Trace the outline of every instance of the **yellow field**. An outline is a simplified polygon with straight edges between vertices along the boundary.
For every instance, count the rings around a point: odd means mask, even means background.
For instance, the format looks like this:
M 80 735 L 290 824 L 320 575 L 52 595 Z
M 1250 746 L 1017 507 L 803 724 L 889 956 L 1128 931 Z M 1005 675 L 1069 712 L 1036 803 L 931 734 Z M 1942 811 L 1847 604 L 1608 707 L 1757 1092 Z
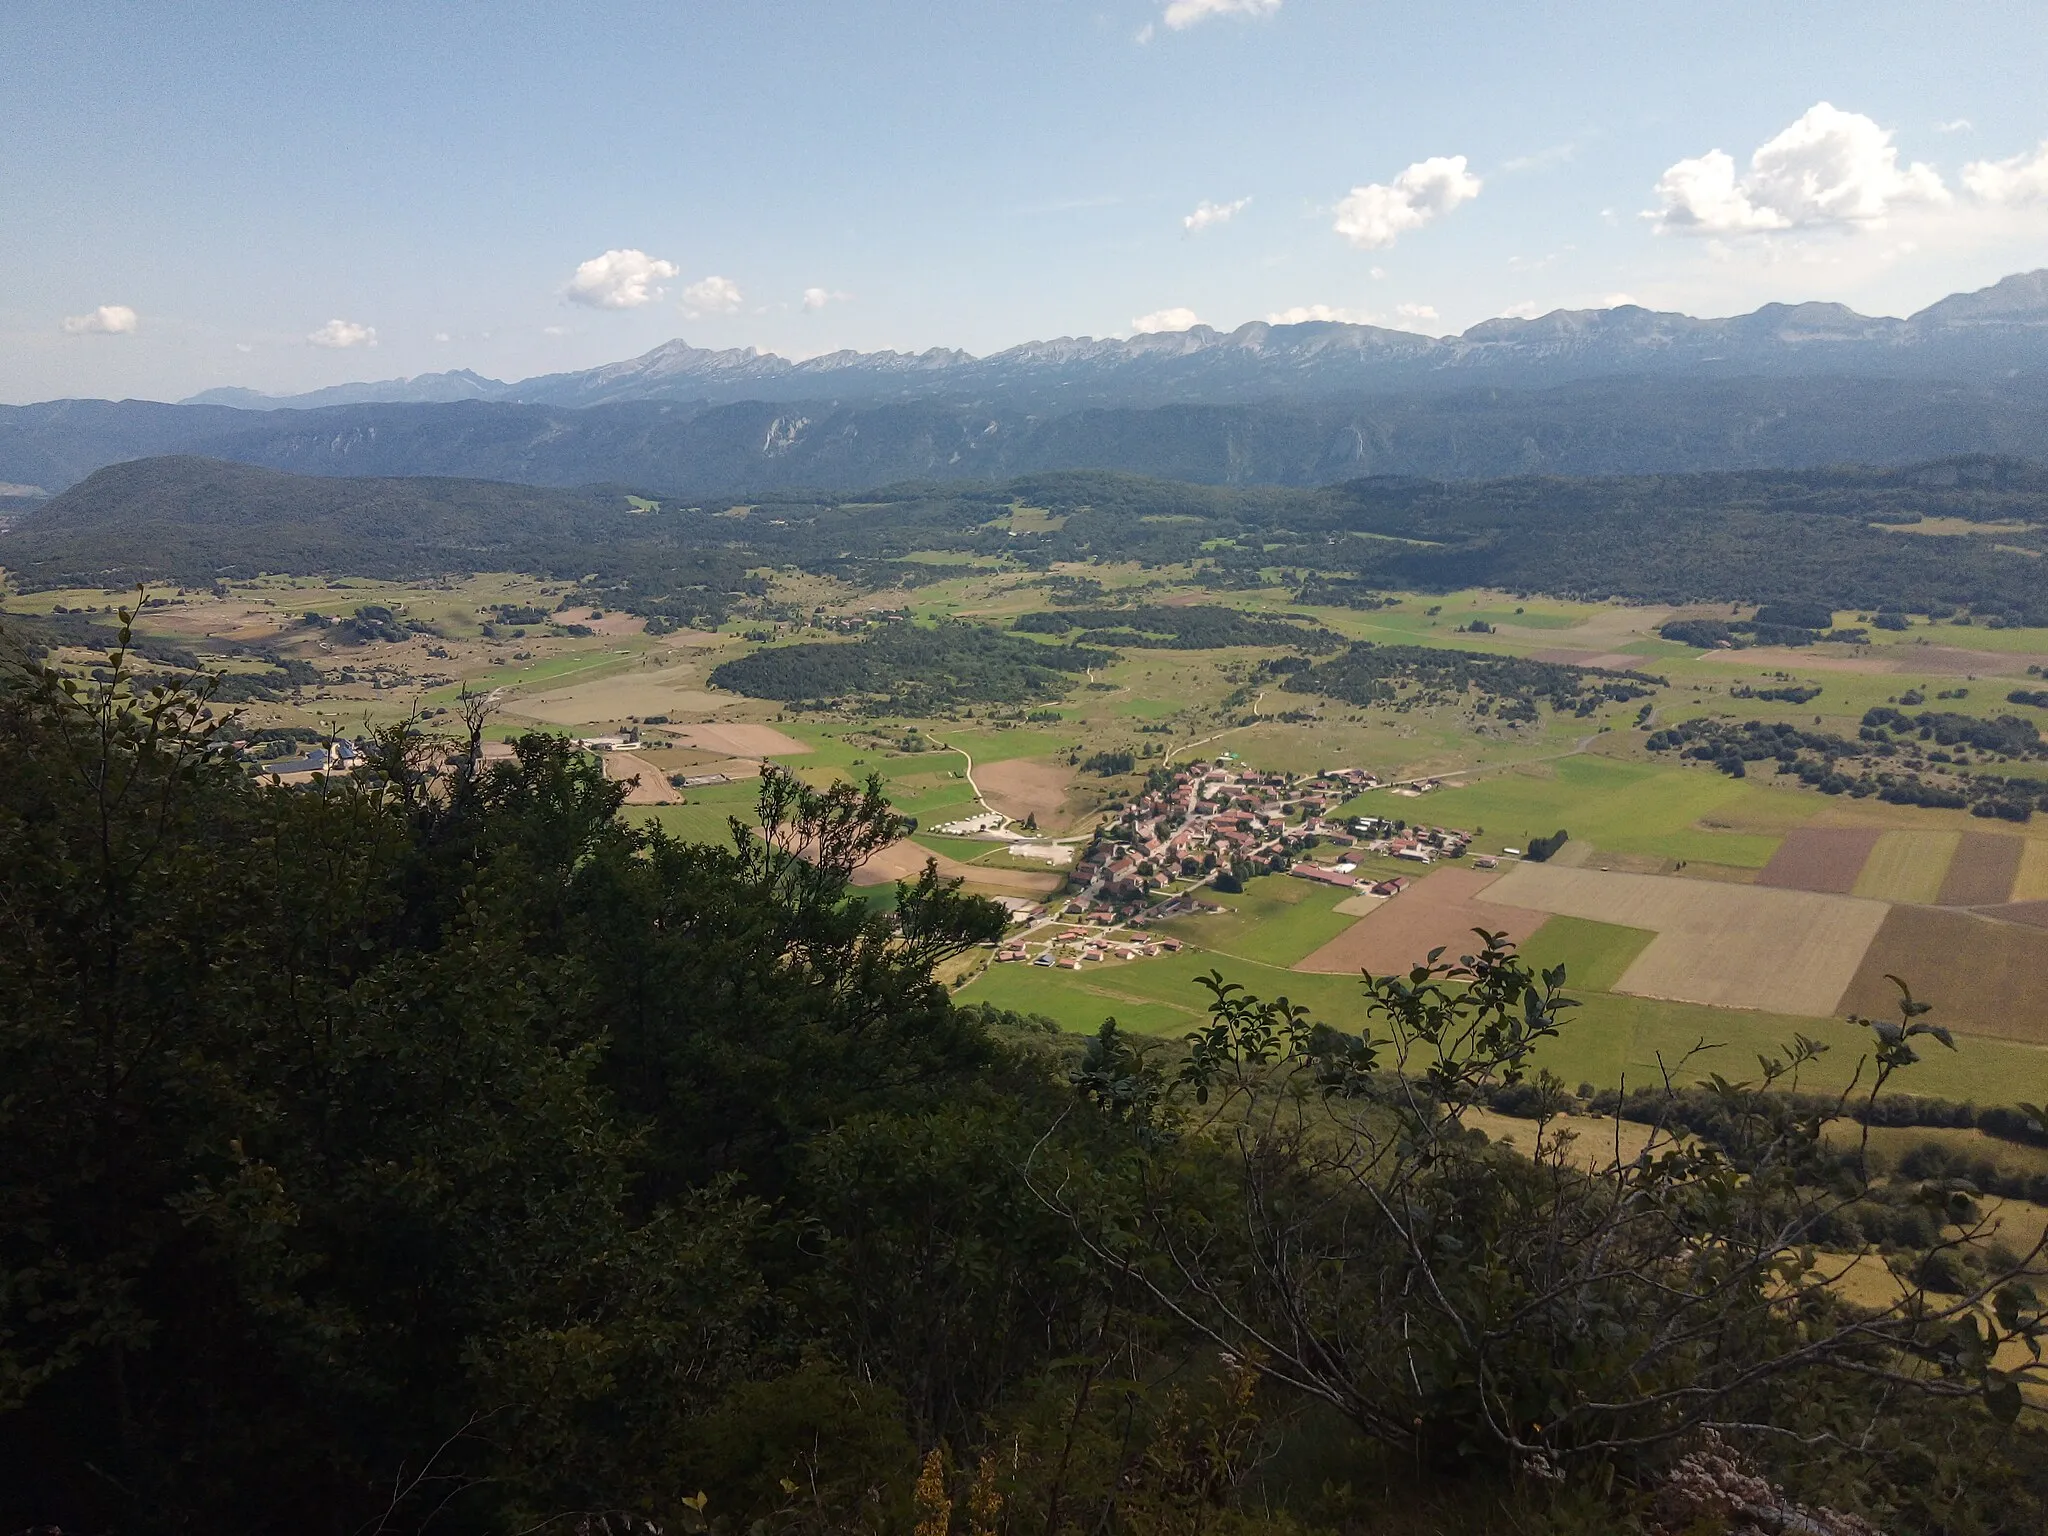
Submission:
M 1837 895 L 1523 863 L 1487 890 L 1488 901 L 1654 931 L 1658 935 L 1629 967 L 1613 990 L 1621 993 L 1806 1016 L 1832 1015 L 1890 909 L 1882 903 Z
M 699 716 L 746 702 L 731 695 L 712 694 L 704 688 L 704 666 L 687 664 L 627 672 L 528 696 L 517 696 L 505 702 L 506 713 L 557 724 L 594 726 L 654 715 Z
M 1936 900 L 1962 834 L 1952 831 L 1886 831 L 1877 841 L 1852 889 L 1856 897 L 1882 901 L 1931 904 Z
M 2011 898 L 2014 901 L 2048 900 L 2048 839 L 2033 838 L 2028 840 Z

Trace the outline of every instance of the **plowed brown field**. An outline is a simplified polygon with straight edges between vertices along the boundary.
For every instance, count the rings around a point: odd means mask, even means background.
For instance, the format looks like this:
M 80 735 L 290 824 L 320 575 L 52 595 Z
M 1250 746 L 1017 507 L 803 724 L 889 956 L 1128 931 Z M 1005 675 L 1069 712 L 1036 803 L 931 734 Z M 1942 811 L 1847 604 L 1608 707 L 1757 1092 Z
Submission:
M 2010 901 L 2026 848 L 2025 839 L 2017 835 L 1970 832 L 1963 834 L 1960 845 L 1950 864 L 1936 900 L 1943 906 L 1973 906 L 1999 904 Z
M 810 747 L 767 724 L 707 722 L 667 728 L 685 744 L 697 750 L 722 753 L 733 757 L 750 758 L 803 754 L 812 751 Z
M 2048 1044 L 2048 931 L 1941 908 L 1901 906 L 1892 908 L 1841 1001 L 1843 1009 L 1878 1018 L 1897 1018 L 1899 993 L 1884 975 L 1893 973 L 1907 981 L 1916 999 L 1933 1004 L 1930 1021 L 1971 1032 L 2035 1044 Z M 2013 1094 L 2026 1097 L 2026 1084 L 2014 1084 Z
M 1047 897 L 1066 883 L 1064 873 L 1035 873 L 970 865 L 942 856 L 936 856 L 909 839 L 903 839 L 878 852 L 853 873 L 852 880 L 855 885 L 880 885 L 902 880 L 914 882 L 921 876 L 927 859 L 934 859 L 942 877 L 964 879 L 971 887 L 1011 894 L 1035 897 Z
M 1055 758 L 1022 758 L 975 765 L 974 779 L 987 804 L 1016 820 L 1035 815 L 1041 830 L 1056 830 L 1065 826 L 1063 811 L 1074 770 Z
M 1882 834 L 1879 828 L 1800 827 L 1787 833 L 1775 853 L 1756 879 L 1756 885 L 1817 892 L 1849 893 Z
M 1439 868 L 1394 898 L 1388 900 L 1292 967 L 1299 971 L 1348 975 L 1367 969 L 1377 975 L 1404 972 L 1432 949 L 1442 945 L 1451 956 L 1470 953 L 1479 948 L 1474 928 L 1505 932 L 1518 943 L 1537 931 L 1548 915 L 1530 909 L 1496 905 L 1478 897 L 1499 878 L 1494 874 L 1455 868 Z

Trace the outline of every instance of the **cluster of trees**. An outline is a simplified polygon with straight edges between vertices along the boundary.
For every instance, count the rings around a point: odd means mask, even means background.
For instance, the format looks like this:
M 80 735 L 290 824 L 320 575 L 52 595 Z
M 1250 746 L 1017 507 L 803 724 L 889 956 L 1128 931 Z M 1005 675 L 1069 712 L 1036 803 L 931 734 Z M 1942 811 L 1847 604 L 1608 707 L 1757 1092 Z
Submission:
M 1774 761 L 1777 773 L 1791 775 L 1821 792 L 1934 808 L 1969 808 L 1973 815 L 2026 822 L 2037 808 L 2048 809 L 2048 795 L 2036 780 L 1987 772 L 1972 765 L 1963 747 L 1974 744 L 1980 752 L 2034 757 L 2044 749 L 2033 726 L 2009 716 L 1992 721 L 1944 713 L 1910 717 L 1888 706 L 1867 711 L 1857 740 L 1781 722 L 1692 719 L 1653 732 L 1646 740 L 1647 749 L 1705 762 L 1734 777 L 1746 777 L 1750 764 Z M 1938 731 L 1949 745 L 1936 745 Z
M 1019 704 L 1063 696 L 1074 684 L 1076 675 L 1116 660 L 1114 652 L 1075 645 L 1050 645 L 1009 635 L 965 621 L 943 621 L 931 627 L 905 622 L 880 626 L 849 643 L 809 642 L 762 649 L 720 664 L 709 675 L 713 685 L 746 695 L 788 702 L 844 705 L 878 713 L 928 714 L 968 703 Z
M 1083 629 L 1095 642 L 1136 649 L 1211 649 L 1232 646 L 1290 646 L 1309 651 L 1337 650 L 1344 643 L 1327 629 L 1313 623 L 1251 614 L 1219 605 L 1151 606 L 1123 608 L 1083 608 L 1027 613 L 1016 618 L 1013 627 L 1022 632 L 1059 636 Z
M 1667 621 L 1659 627 L 1659 634 L 1665 639 L 1703 649 L 1726 647 L 1740 648 L 1749 644 L 1796 647 L 1809 646 L 1821 640 L 1859 645 L 1868 641 L 1868 631 L 1860 628 L 1811 628 L 1763 621 L 1760 614 L 1771 610 L 1767 605 L 1755 620 L 1684 619 Z
M 1910 716 L 1893 707 L 1880 706 L 1867 710 L 1860 723 L 1862 739 L 1875 742 L 1893 741 L 1903 746 L 1928 742 L 1944 748 L 1967 747 L 1988 754 L 2025 758 L 2048 756 L 2048 750 L 2035 723 L 2010 714 L 1988 719 L 1951 712 L 1923 711 Z
M 1081 760 L 1079 765 L 1083 771 L 1105 776 L 1128 774 L 1134 771 L 1136 760 L 1132 752 L 1120 748 L 1095 752 Z
M 1812 1234 L 1868 1203 L 1857 1165 L 1818 1162 L 1824 1119 L 1785 1111 L 1764 1084 L 1720 1084 L 1739 1134 L 1594 1174 L 1549 1142 L 1531 1158 L 1481 1144 L 1459 1118 L 1563 1026 L 1570 1001 L 1502 947 L 1367 985 L 1358 1027 L 1339 1032 L 1213 979 L 1210 1017 L 1185 1042 L 1152 1045 L 1107 1026 L 1082 1055 L 1025 1020 L 954 1006 L 933 966 L 1003 931 L 1003 914 L 926 873 L 883 912 L 850 895 L 849 871 L 905 829 L 872 785 L 818 792 L 771 773 L 754 830 L 706 847 L 621 823 L 619 786 L 557 738 L 526 737 L 507 762 L 402 727 L 383 736 L 363 773 L 296 792 L 251 781 L 203 693 L 140 691 L 120 658 L 93 684 L 30 668 L 0 691 L 0 1528 L 161 1531 L 677 1531 L 1292 1532 L 1351 1520 L 1342 1485 L 1420 1494 L 1460 1529 L 1522 1529 L 1549 1503 L 1626 1525 L 1719 1424 L 1763 1424 L 1734 1450 L 1792 1497 L 1866 1514 L 1901 1532 L 1976 1529 L 2048 1516 L 2048 1458 L 1996 1353 L 2041 1335 L 2039 1307 L 1996 1276 L 1873 1314 L 1842 1303 L 1803 1258 Z M 1872 1038 L 1880 1094 L 1932 1028 L 1911 1006 Z
M 1562 849 L 1570 839 L 1567 830 L 1559 829 L 1552 834 L 1533 838 L 1524 853 L 1525 858 L 1533 862 L 1546 862 Z
M 104 654 L 124 645 L 127 655 L 158 664 L 162 671 L 152 674 L 150 681 L 167 682 L 199 672 L 202 661 L 189 647 L 164 637 L 129 636 L 124 643 L 122 629 L 73 611 L 31 616 L 0 609 L 0 630 L 9 636 L 9 649 L 17 655 L 39 660 L 59 648 L 88 650 Z M 309 662 L 280 655 L 274 647 L 214 638 L 207 643 L 213 651 L 256 665 L 254 670 L 223 673 L 215 685 L 215 696 L 223 703 L 273 701 L 321 682 L 320 670 Z
M 1536 719 L 1535 700 L 1546 700 L 1555 711 L 1589 715 L 1603 702 L 1646 698 L 1665 680 L 1638 672 L 1613 673 L 1516 657 L 1416 646 L 1389 646 L 1360 641 L 1331 659 L 1312 665 L 1289 667 L 1284 686 L 1290 692 L 1325 695 L 1359 705 L 1412 702 L 1465 704 L 1475 692 L 1479 709 L 1503 720 Z M 1403 695 L 1402 686 L 1411 686 L 1416 692 Z
M 1744 684 L 1731 689 L 1730 697 L 1743 698 L 1803 705 L 1820 696 L 1824 690 L 1819 686 L 1794 684 L 1770 686 L 1759 688 Z

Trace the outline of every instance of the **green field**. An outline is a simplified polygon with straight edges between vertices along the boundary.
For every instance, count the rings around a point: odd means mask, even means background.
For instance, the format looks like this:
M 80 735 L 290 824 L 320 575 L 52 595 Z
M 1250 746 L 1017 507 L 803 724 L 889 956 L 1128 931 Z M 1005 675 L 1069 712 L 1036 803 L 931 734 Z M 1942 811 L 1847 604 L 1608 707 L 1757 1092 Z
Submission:
M 1575 995 L 1588 991 L 1609 991 L 1619 980 L 1628 967 L 1656 935 L 1649 931 L 1564 916 L 1551 916 L 1521 947 L 1522 956 L 1541 971 L 1561 964 L 1566 967 L 1566 987 Z
M 1247 881 L 1243 893 L 1227 894 L 1205 889 L 1200 898 L 1226 908 L 1225 913 L 1176 919 L 1160 925 L 1161 930 L 1221 955 L 1274 967 L 1291 966 L 1349 927 L 1356 919 L 1332 910 L 1352 892 L 1282 875 L 1268 875 Z
M 1550 763 L 1490 772 L 1415 800 L 1380 789 L 1355 797 L 1344 812 L 1484 830 L 1479 847 L 1526 846 L 1530 838 L 1562 829 L 1598 849 L 1754 869 L 1767 863 L 1783 833 L 1818 810 L 1813 797 L 1726 777 L 1709 769 L 1638 763 L 1583 752 Z
M 1536 1061 L 1572 1086 L 1655 1086 L 1669 1071 L 1678 1085 L 1693 1086 L 1713 1072 L 1734 1080 L 1757 1080 L 1759 1054 L 1780 1056 L 1796 1034 L 1822 1042 L 1829 1052 L 1803 1074 L 1800 1086 L 1822 1092 L 1846 1088 L 1861 1066 L 1867 1084 L 1869 1032 L 1840 1020 L 1793 1017 L 1633 997 L 1585 988 L 1568 980 L 1567 990 L 1581 1005 L 1567 1015 L 1560 1037 L 1539 1050 Z M 960 990 L 959 999 L 1048 1016 L 1072 1031 L 1093 1032 L 1108 1015 L 1135 1032 L 1174 1036 L 1194 1028 L 1205 1017 L 1208 994 L 1195 979 L 1213 969 L 1257 994 L 1305 1003 L 1319 1021 L 1354 1030 L 1365 1022 L 1359 984 L 1353 977 L 1303 974 L 1224 955 L 1193 952 L 1072 972 L 1015 964 L 991 967 Z M 1922 1062 L 1894 1081 L 1895 1090 L 1982 1103 L 2008 1103 L 2048 1076 L 2048 1051 L 1996 1040 L 1959 1038 L 1957 1052 L 1931 1048 Z M 1590 976 L 1621 953 L 1621 940 L 1577 937 L 1558 943 L 1568 962 L 1575 949 Z M 1528 946 L 1532 959 L 1546 954 L 1541 932 Z

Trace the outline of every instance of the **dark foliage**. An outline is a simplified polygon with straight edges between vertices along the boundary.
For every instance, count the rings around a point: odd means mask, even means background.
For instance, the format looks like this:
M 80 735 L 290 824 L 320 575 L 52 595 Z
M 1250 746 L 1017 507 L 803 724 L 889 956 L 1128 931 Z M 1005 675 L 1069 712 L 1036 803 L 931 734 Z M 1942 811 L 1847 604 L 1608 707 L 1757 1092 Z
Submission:
M 143 460 L 101 471 L 23 519 L 3 537 L 7 563 L 27 585 L 127 584 L 139 574 L 199 581 L 263 570 L 391 575 L 482 569 L 525 569 L 558 578 L 592 577 L 578 599 L 686 623 L 722 619 L 736 598 L 761 591 L 760 566 L 796 566 L 879 589 L 941 579 L 945 568 L 908 560 L 917 551 L 950 551 L 1042 569 L 1060 561 L 1196 562 L 1218 587 L 1267 585 L 1282 570 L 1296 574 L 1303 599 L 1372 607 L 1388 587 L 1445 590 L 1467 586 L 1675 603 L 1708 600 L 1765 604 L 1744 635 L 1802 644 L 1818 629 L 1772 623 L 1771 614 L 1810 618 L 1823 607 L 1881 610 L 1880 627 L 1906 624 L 1903 613 L 1968 610 L 2013 622 L 2048 623 L 2048 597 L 2031 560 L 1978 539 L 1930 539 L 1886 529 L 1930 516 L 2047 524 L 2048 481 L 2031 465 L 1978 457 L 1894 470 L 1840 469 L 1578 479 L 1531 477 L 1458 483 L 1374 477 L 1316 490 L 1195 485 L 1089 471 L 1032 474 L 993 486 L 910 483 L 856 494 L 803 491 L 638 505 L 617 489 L 547 490 L 477 480 L 323 480 L 201 459 Z M 1015 504 L 1056 512 L 1059 526 L 1024 531 L 1008 525 Z M 1999 540 L 2034 550 L 2044 536 L 2020 533 Z
M 1313 651 L 1330 651 L 1344 644 L 1336 635 L 1316 624 L 1257 615 L 1215 605 L 1145 606 L 1120 609 L 1073 609 L 1022 614 L 1012 626 L 1020 632 L 1059 635 L 1083 629 L 1094 642 L 1135 649 L 1207 649 L 1231 646 L 1290 646 Z
M 906 623 L 885 626 L 849 643 L 813 642 L 766 648 L 721 664 L 709 674 L 712 685 L 752 696 L 791 702 L 847 703 L 877 712 L 926 713 L 968 703 L 1025 703 L 1062 696 L 1074 684 L 1075 675 L 1114 661 L 1114 653 L 1078 646 L 1053 646 L 1018 638 L 964 622 L 950 621 L 929 627 Z
M 1590 1451 L 1578 1425 L 1612 1418 L 1558 1388 L 1614 1361 L 1606 1334 L 1547 1304 L 1478 1388 L 1434 1312 L 1413 1338 L 1355 1313 L 1345 1357 L 1422 1363 L 1421 1413 L 1382 1427 L 1426 1454 L 1381 1459 L 1261 1350 L 1218 1358 L 1201 1315 L 1156 1304 L 1169 1253 L 1249 1276 L 1266 1261 L 1245 1218 L 1299 1220 L 1318 1243 L 1373 1211 L 1309 1180 L 1270 1186 L 1221 1139 L 1179 1134 L 1157 1111 L 1166 1067 L 1185 1085 L 1259 1080 L 1285 1049 L 1373 1116 L 1463 1092 L 1455 1062 L 1411 1080 L 1372 1072 L 1373 1043 L 1247 1007 L 1230 1039 L 1205 1029 L 1163 1062 L 1108 1029 L 1084 1058 L 1040 1020 L 954 1006 L 932 967 L 1004 930 L 1001 912 L 926 873 L 885 915 L 849 895 L 849 871 L 905 829 L 871 784 L 818 792 L 771 772 L 752 828 L 724 847 L 684 844 L 618 820 L 620 787 L 559 739 L 526 737 L 510 761 L 480 765 L 467 744 L 389 732 L 358 775 L 293 792 L 248 778 L 203 696 L 142 688 L 118 654 L 95 685 L 32 669 L 0 683 L 0 1529 L 155 1533 L 615 1531 L 830 1533 L 949 1528 L 1043 1536 L 1104 1531 L 1291 1534 L 1355 1517 L 1331 1478 L 1383 1491 L 1419 1478 L 1453 1529 L 1520 1530 L 1553 1496 L 1475 1428 L 1474 1404 L 1558 1402 L 1537 1433 L 1595 1464 L 1555 1498 L 1618 1530 L 1659 1456 Z M 1977 1515 L 2039 1521 L 2038 1437 L 1939 1397 L 1904 1420 L 1880 1386 L 1818 1378 L 1777 1411 L 1795 1437 L 1757 1442 L 1772 1474 L 1910 1532 L 1988 1529 Z M 1441 1219 L 1441 1274 L 1474 1318 L 1513 1296 L 1509 1237 L 1577 1176 L 1482 1148 L 1431 1118 L 1419 1126 L 1436 1151 L 1405 1191 Z M 1691 1148 L 1660 1177 L 1687 1236 L 1650 1256 L 1667 1267 L 1749 1239 L 1711 1227 L 1723 1161 Z M 1685 1352 L 1687 1378 L 1727 1383 L 1783 1345 L 1755 1295 Z M 1483 979 L 1519 1042 L 1551 1030 L 1556 986 L 1509 962 Z M 1460 1036 L 1430 1023 L 1466 1006 L 1422 972 L 1406 993 L 1414 1026 L 1457 1052 Z M 1737 1140 L 1777 1111 L 1738 1093 Z M 1398 1284 L 1399 1245 L 1366 1245 L 1373 1267 Z M 1937 1378 L 1973 1386 L 1983 1367 L 1956 1355 Z M 1844 1447 L 1810 1466 L 1783 1446 Z M 1163 1217 L 1170 1248 L 1133 1241 Z M 1915 1239 L 1902 1205 L 1884 1240 Z
M 1414 646 L 1385 646 L 1361 641 L 1334 658 L 1289 674 L 1284 685 L 1289 692 L 1324 695 L 1360 705 L 1395 703 L 1397 707 L 1419 702 L 1479 703 L 1501 720 L 1534 719 L 1536 700 L 1546 700 L 1555 711 L 1588 715 L 1603 701 L 1621 702 L 1646 696 L 1663 680 L 1637 672 L 1612 673 L 1515 657 Z
M 1987 772 L 1967 756 L 1969 747 L 1985 754 L 2034 758 L 2048 754 L 2035 726 L 2010 715 L 1990 720 L 1944 712 L 1913 715 L 1882 705 L 1865 712 L 1857 740 L 1781 722 L 1692 719 L 1652 733 L 1645 743 L 1652 752 L 1676 752 L 1683 758 L 1710 763 L 1734 777 L 1746 777 L 1750 765 L 1772 761 L 1776 774 L 1791 775 L 1823 793 L 1877 798 L 1893 803 L 1942 808 L 1969 808 L 1975 815 L 2025 822 L 2037 807 L 2048 808 L 2048 794 L 2036 780 Z

